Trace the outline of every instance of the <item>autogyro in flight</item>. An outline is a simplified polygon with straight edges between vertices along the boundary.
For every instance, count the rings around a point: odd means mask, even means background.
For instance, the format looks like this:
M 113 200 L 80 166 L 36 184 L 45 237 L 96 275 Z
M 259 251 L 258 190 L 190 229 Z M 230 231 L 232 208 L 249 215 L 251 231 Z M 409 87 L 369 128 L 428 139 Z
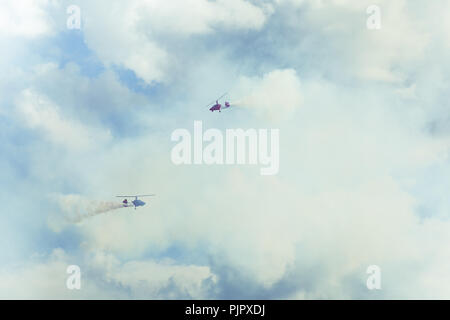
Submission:
M 230 107 L 231 106 L 229 102 L 227 101 L 225 101 L 225 105 L 223 107 L 218 101 L 226 95 L 226 93 L 224 94 L 215 100 L 215 104 L 214 102 L 209 103 L 207 106 L 207 107 L 212 104 L 214 105 L 210 108 L 208 109 L 212 112 L 217 111 L 221 112 L 222 109 L 226 109 Z
M 137 207 L 144 206 L 146 203 L 138 198 L 138 197 L 142 197 L 155 196 L 155 194 L 149 194 L 147 195 L 123 195 L 117 196 L 115 197 L 126 198 L 121 202 L 123 203 L 123 207 L 132 207 L 134 206 L 135 211 Z M 134 197 L 135 199 L 129 202 L 127 199 L 128 198 L 132 198 Z

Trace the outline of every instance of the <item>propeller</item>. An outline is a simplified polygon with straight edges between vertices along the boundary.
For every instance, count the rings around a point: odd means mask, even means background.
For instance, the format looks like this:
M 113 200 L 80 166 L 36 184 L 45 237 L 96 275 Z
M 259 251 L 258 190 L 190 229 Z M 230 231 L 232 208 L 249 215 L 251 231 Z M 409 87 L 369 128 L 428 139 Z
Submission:
M 206 105 L 205 108 L 209 106 L 222 98 L 226 95 L 228 94 L 226 93 L 224 93 L 224 94 L 212 102 Z

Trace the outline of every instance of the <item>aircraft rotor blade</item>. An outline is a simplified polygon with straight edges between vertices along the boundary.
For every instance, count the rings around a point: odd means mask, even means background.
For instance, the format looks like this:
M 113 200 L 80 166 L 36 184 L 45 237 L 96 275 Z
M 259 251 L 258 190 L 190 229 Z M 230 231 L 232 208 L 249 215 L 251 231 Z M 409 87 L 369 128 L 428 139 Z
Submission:
M 223 95 L 216 99 L 216 100 L 220 100 L 222 98 L 226 95 L 228 94 L 226 93 L 223 94 Z
M 146 195 L 120 195 L 115 197 L 125 198 L 140 197 L 151 196 L 155 196 L 155 194 L 150 194 Z
M 210 103 L 205 106 L 205 108 L 211 106 L 209 105 L 215 104 L 215 101 L 214 101 Z
M 205 108 L 211 105 L 211 104 L 215 104 L 215 102 L 219 100 L 225 96 L 226 95 L 228 94 L 226 93 L 224 93 L 224 94 L 212 102 L 206 105 Z

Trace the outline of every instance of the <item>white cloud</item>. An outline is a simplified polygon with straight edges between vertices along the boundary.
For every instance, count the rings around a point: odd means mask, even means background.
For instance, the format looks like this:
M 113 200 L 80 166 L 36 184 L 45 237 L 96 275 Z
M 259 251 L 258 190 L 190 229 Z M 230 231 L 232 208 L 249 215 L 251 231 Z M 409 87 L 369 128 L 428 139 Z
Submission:
M 71 256 L 63 250 L 58 248 L 53 250 L 51 254 L 47 255 L 36 256 L 28 262 L 13 269 L 4 268 L 0 269 L 0 298 L 5 299 L 106 299 L 110 298 L 129 299 L 135 298 L 160 299 L 188 298 L 193 299 L 206 299 L 212 287 L 216 282 L 216 278 L 207 267 L 192 265 L 179 265 L 171 261 L 156 261 L 152 260 L 130 261 L 124 264 L 112 255 L 104 252 L 88 253 L 84 256 L 78 257 Z M 70 275 L 66 271 L 68 266 L 73 264 L 80 266 L 80 290 L 71 290 L 67 288 L 66 281 Z M 124 292 L 123 288 L 127 289 L 130 293 Z M 86 256 L 90 259 L 85 262 Z
M 266 15 L 271 13 L 272 9 L 270 5 L 260 7 L 247 1 L 241 0 L 227 0 L 211 1 L 199 0 L 201 1 L 191 0 L 187 1 L 177 0 L 169 2 L 161 0 L 155 1 L 142 1 L 137 3 L 136 6 L 143 18 L 147 16 L 152 18 L 144 22 L 145 27 L 147 27 L 149 32 L 177 35 L 190 35 L 210 33 L 220 29 L 245 30 L 260 29 L 266 21 Z
M 41 65 L 32 71 L 28 88 L 18 97 L 14 115 L 20 126 L 40 132 L 48 143 L 86 152 L 82 156 L 65 159 L 64 171 L 51 168 L 54 180 L 93 197 L 109 199 L 118 192 L 155 192 L 159 195 L 139 210 L 118 210 L 108 215 L 99 215 L 67 228 L 80 236 L 81 250 L 89 251 L 81 259 L 91 277 L 82 297 L 130 297 L 137 298 L 222 297 L 229 288 L 247 285 L 248 296 L 261 294 L 300 298 L 365 298 L 366 266 L 377 263 L 383 271 L 383 291 L 379 297 L 400 298 L 447 297 L 450 293 L 445 281 L 449 253 L 441 244 L 449 242 L 448 206 L 444 190 L 424 198 L 423 189 L 430 188 L 430 182 L 420 183 L 420 173 L 432 180 L 440 179 L 440 171 L 430 178 L 426 169 L 447 167 L 449 140 L 445 134 L 433 135 L 425 128 L 435 119 L 444 119 L 447 60 L 447 51 L 427 57 L 423 50 L 430 50 L 428 15 L 417 23 L 413 18 L 418 8 L 403 1 L 382 3 L 382 30 L 373 32 L 365 29 L 366 3 L 349 1 L 304 1 L 291 12 L 307 18 L 288 20 L 300 29 L 275 29 L 272 40 L 278 40 L 275 51 L 293 53 L 268 61 L 264 55 L 264 27 L 271 11 L 243 1 L 190 2 L 171 9 L 172 2 L 122 2 L 81 5 L 87 43 L 105 64 L 119 64 L 134 71 L 148 83 L 178 76 L 170 73 L 170 66 L 178 56 L 173 43 L 226 31 L 262 30 L 257 39 L 257 50 L 246 56 L 248 75 L 240 76 L 232 97 L 244 100 L 256 113 L 232 110 L 219 116 L 195 109 L 197 98 L 185 98 L 193 92 L 209 91 L 209 82 L 234 82 L 230 77 L 220 78 L 208 68 L 195 76 L 205 79 L 200 83 L 184 83 L 168 90 L 168 104 L 173 112 L 157 114 L 152 108 L 141 108 L 134 119 L 150 119 L 144 131 L 133 131 L 132 139 L 111 140 L 108 131 L 84 122 L 80 115 L 73 112 L 78 101 L 90 102 L 93 97 L 108 95 L 120 112 L 137 103 L 147 106 L 154 96 L 143 99 L 123 87 L 110 70 L 92 79 L 85 78 L 73 63 L 60 70 L 54 64 Z M 170 162 L 170 131 L 178 126 L 192 126 L 186 114 L 204 117 L 208 124 L 220 127 L 267 127 L 267 120 L 276 120 L 281 132 L 280 174 L 273 177 L 261 177 L 253 167 L 175 166 Z M 68 255 L 31 265 L 14 273 L 1 272 L 2 295 L 16 297 L 76 297 L 65 292 L 63 267 L 75 258 Z M 169 255 L 171 247 L 181 249 L 192 263 L 144 258 Z M 207 65 L 218 71 L 240 62 L 218 54 Z M 295 49 L 298 41 L 313 60 L 325 57 L 312 72 Z M 49 218 L 49 226 L 63 238 L 66 230 Z M 425 219 L 419 215 L 418 207 L 435 204 Z M 112 108 L 101 106 L 100 117 L 111 115 Z M 52 211 L 62 214 L 58 209 L 39 208 L 39 216 Z M 296 30 L 304 31 L 294 43 L 289 36 Z M 191 52 L 183 52 L 186 62 L 198 58 Z M 45 172 L 46 166 L 33 162 L 34 171 Z M 424 67 L 437 64 L 442 74 Z M 439 189 L 447 190 L 448 182 L 437 183 Z M 110 290 L 99 289 L 98 282 L 111 286 Z M 76 196 L 71 198 L 76 205 L 83 199 Z M 94 148 L 99 142 L 110 142 L 100 148 Z M 288 10 L 295 1 L 284 1 Z M 44 160 L 60 160 L 59 154 Z M 447 35 L 443 30 L 434 39 Z M 329 69 L 337 72 L 327 78 Z M 7 291 L 16 284 L 17 291 Z
M 0 5 L 0 36 L 7 36 L 12 37 L 16 36 L 33 37 L 52 33 L 52 26 L 50 18 L 46 12 L 45 8 L 51 4 L 49 0 L 29 0 L 27 1 L 2 1 Z
M 375 3 L 369 0 L 365 1 L 329 0 L 331 1 L 307 0 L 296 1 L 280 1 L 281 4 L 292 4 L 296 9 L 287 14 L 286 20 L 292 34 L 298 34 L 298 40 L 296 44 L 308 54 L 315 53 L 318 61 L 313 61 L 313 65 L 320 73 L 331 74 L 337 78 L 348 76 L 361 80 L 369 80 L 395 84 L 400 83 L 409 77 L 413 71 L 412 65 L 419 63 L 423 58 L 437 27 L 423 22 L 435 19 L 433 13 L 427 12 L 418 4 L 402 0 L 396 1 L 377 1 L 376 5 L 380 8 L 381 16 L 381 29 L 369 30 L 366 26 L 366 21 L 370 15 L 366 13 L 366 9 Z M 293 50 L 294 60 L 299 61 L 298 51 Z
M 118 2 L 110 3 L 90 2 L 83 5 L 86 9 L 86 21 L 84 31 L 87 45 L 94 50 L 104 63 L 120 65 L 133 71 L 149 85 L 154 81 L 161 82 L 167 82 L 169 78 L 166 72 L 182 52 L 180 47 L 166 48 L 162 39 L 172 38 L 176 41 L 189 41 L 189 36 L 211 33 L 217 29 L 246 30 L 259 29 L 265 24 L 266 16 L 272 11 L 268 5 L 262 8 L 243 0 L 221 1 L 213 2 L 204 0 L 196 1 L 147 1 L 136 0 L 123 3 Z
M 301 85 L 295 70 L 291 69 L 285 69 L 281 70 L 274 70 L 265 74 L 261 77 L 250 78 L 246 77 L 239 79 L 237 86 L 233 95 L 238 97 L 236 101 L 231 101 L 231 104 L 240 107 L 245 107 L 252 108 L 256 113 L 269 119 L 287 119 L 294 113 L 296 109 L 301 107 L 302 101 Z
M 150 150 L 148 136 L 122 144 L 106 152 L 110 159 L 92 188 L 110 187 L 158 190 L 158 197 L 134 214 L 119 213 L 95 218 L 78 227 L 90 249 L 108 250 L 131 259 L 139 257 L 151 247 L 154 254 L 161 254 L 173 244 L 193 254 L 198 250 L 215 261 L 215 267 L 239 270 L 238 275 L 267 290 L 287 277 L 319 277 L 309 290 L 302 291 L 307 297 L 352 298 L 353 294 L 342 287 L 342 282 L 349 276 L 365 284 L 365 266 L 376 263 L 397 275 L 410 264 L 415 264 L 415 272 L 408 273 L 404 281 L 387 275 L 386 280 L 396 291 L 386 293 L 386 297 L 418 297 L 431 295 L 434 290 L 445 295 L 447 291 L 427 270 L 446 260 L 441 254 L 435 259 L 427 258 L 430 248 L 446 241 L 448 224 L 436 218 L 442 228 L 438 232 L 431 225 L 422 225 L 416 211 L 419 200 L 408 192 L 404 182 L 415 178 L 415 172 L 430 165 L 444 163 L 448 157 L 448 140 L 432 138 L 421 129 L 425 119 L 407 105 L 394 110 L 387 101 L 395 100 L 396 92 L 377 97 L 368 92 L 348 91 L 325 81 L 309 81 L 301 85 L 301 105 L 295 105 L 295 114 L 289 107 L 286 111 L 292 116 L 279 123 L 283 132 L 280 175 L 267 179 L 248 168 L 174 167 L 159 150 L 170 150 L 164 141 L 152 143 Z M 272 73 L 285 76 L 297 85 L 298 80 L 292 71 Z M 287 92 L 297 98 L 297 86 L 287 86 L 281 81 L 280 88 L 296 88 Z M 254 80 L 255 88 L 260 88 L 269 76 Z M 167 176 L 177 176 L 176 184 L 167 183 Z M 432 233 L 436 242 L 422 244 Z M 221 274 L 213 268 L 220 289 Z M 121 173 L 127 163 L 134 163 L 133 168 Z M 419 291 L 423 277 L 431 279 Z M 192 181 L 203 187 L 192 189 Z
M 157 298 L 167 298 L 165 299 L 176 298 L 185 295 L 190 298 L 201 299 L 206 299 L 210 296 L 208 290 L 212 286 L 216 284 L 216 278 L 210 271 L 209 267 L 193 266 L 195 265 L 185 266 L 176 265 L 172 262 L 157 263 L 152 261 L 131 261 L 123 265 L 120 270 L 108 272 L 109 280 L 112 280 L 123 286 L 132 288 L 136 296 L 145 296 Z M 166 293 L 161 291 L 167 288 Z M 205 285 L 208 280 L 211 283 Z
M 80 151 L 94 148 L 97 143 L 105 143 L 111 138 L 109 132 L 87 127 L 80 123 L 64 117 L 61 113 L 61 109 L 46 97 L 30 89 L 26 89 L 21 94 L 16 103 L 16 109 L 19 119 L 26 127 L 36 130 L 41 130 L 45 138 L 52 143 L 63 146 L 69 150 Z

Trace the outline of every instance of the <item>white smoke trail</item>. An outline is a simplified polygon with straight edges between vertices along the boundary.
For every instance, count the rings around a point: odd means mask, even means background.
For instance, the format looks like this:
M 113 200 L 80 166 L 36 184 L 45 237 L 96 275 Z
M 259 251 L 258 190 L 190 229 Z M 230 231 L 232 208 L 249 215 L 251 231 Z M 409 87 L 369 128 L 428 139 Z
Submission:
M 86 218 L 109 212 L 116 209 L 123 208 L 123 206 L 120 202 L 102 201 L 98 201 L 85 198 L 79 195 L 59 195 L 57 199 L 58 204 L 66 219 L 72 223 L 76 223 L 80 222 Z
M 303 101 L 301 84 L 294 69 L 284 69 L 282 70 L 275 70 L 266 74 L 261 77 L 255 77 L 251 78 L 245 77 L 240 78 L 235 92 L 232 96 L 243 97 L 236 101 L 230 102 L 231 107 L 241 107 L 255 110 L 260 115 L 269 118 L 277 119 L 289 117 L 297 108 L 301 107 Z
M 243 99 L 238 100 L 234 101 L 231 101 L 229 102 L 231 107 L 234 107 L 245 106 L 245 98 Z

